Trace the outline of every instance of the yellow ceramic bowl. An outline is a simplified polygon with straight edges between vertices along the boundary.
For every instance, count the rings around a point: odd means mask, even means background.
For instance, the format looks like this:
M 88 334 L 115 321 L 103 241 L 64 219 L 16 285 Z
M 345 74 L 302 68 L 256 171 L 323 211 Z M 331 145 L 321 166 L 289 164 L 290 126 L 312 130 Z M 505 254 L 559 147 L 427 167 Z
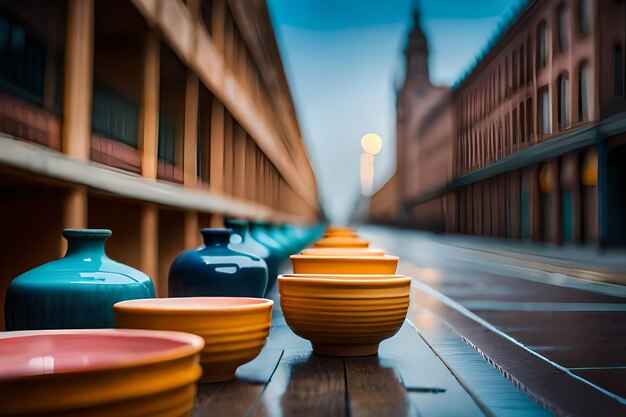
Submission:
M 352 228 L 346 226 L 336 225 L 331 225 L 327 227 L 325 231 L 328 232 L 353 232 L 356 231 Z
M 311 342 L 315 353 L 328 356 L 364 356 L 376 354 L 381 341 L 394 335 L 400 328 L 406 316 L 409 303 L 410 278 L 404 277 L 375 276 L 351 277 L 345 280 L 342 276 L 326 277 L 312 277 L 281 275 L 278 279 L 281 306 L 286 322 L 295 333 Z
M 162 416 L 186 416 L 190 411 L 196 398 L 196 382 L 200 376 L 199 353 L 205 343 L 200 337 L 186 333 L 112 329 L 60 330 L 0 332 L 0 415 L 40 416 L 50 415 L 102 417 L 107 416 L 141 417 Z
M 366 248 L 369 246 L 369 242 L 364 239 L 353 237 L 326 237 L 315 242 L 314 243 L 314 247 L 327 248 Z
M 205 342 L 205 346 L 201 353 L 200 360 L 203 372 L 200 382 L 215 382 L 233 379 L 237 368 L 256 357 L 262 349 L 270 330 L 273 301 L 264 299 L 235 297 L 192 297 L 188 298 L 164 298 L 129 300 L 114 304 L 115 319 L 117 327 L 184 331 L 201 336 Z
M 290 278 L 307 278 L 332 280 L 347 281 L 372 280 L 391 279 L 403 279 L 406 277 L 404 275 L 392 274 L 387 275 L 383 274 L 299 274 L 296 273 L 292 274 L 284 274 L 280 276 Z
M 301 251 L 301 255 L 328 256 L 381 256 L 386 255 L 384 251 L 379 249 L 365 248 L 309 248 Z
M 348 229 L 344 229 L 346 230 L 340 229 L 342 230 L 328 230 L 324 233 L 324 237 L 358 237 L 358 235 L 355 230 Z
M 394 274 L 398 263 L 398 257 L 389 255 L 377 256 L 333 256 L 293 255 L 290 257 L 292 264 L 294 273 L 299 274 Z

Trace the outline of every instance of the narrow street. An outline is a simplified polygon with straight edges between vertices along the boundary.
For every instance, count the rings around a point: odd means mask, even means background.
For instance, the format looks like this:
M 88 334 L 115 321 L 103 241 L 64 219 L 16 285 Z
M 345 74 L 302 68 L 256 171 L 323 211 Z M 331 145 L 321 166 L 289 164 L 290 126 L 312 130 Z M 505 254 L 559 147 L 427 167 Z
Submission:
M 542 271 L 538 262 L 506 262 L 506 255 L 498 255 L 492 245 L 473 238 L 464 238 L 465 245 L 460 246 L 461 238 L 432 235 L 419 232 L 377 227 L 361 227 L 359 232 L 376 246 L 402 258 L 397 272 L 414 277 L 412 293 L 413 308 L 409 318 L 421 335 L 454 371 L 455 365 L 437 350 L 436 329 L 441 326 L 450 328 L 527 395 L 557 414 L 600 415 L 624 415 L 626 405 L 626 288 L 611 284 L 584 280 L 560 273 Z M 486 401 L 495 400 L 494 395 L 486 394 Z M 472 389 L 481 390 L 480 383 L 474 383 Z

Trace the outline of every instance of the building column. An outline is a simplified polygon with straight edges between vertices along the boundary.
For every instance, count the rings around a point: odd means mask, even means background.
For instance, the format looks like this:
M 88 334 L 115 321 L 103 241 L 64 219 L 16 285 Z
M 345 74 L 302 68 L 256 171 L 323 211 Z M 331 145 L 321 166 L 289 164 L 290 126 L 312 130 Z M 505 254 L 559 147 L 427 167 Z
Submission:
M 209 186 L 212 192 L 219 194 L 223 193 L 224 179 L 224 162 L 223 158 L 224 154 L 224 107 L 220 100 L 214 97 L 211 109 L 211 123 L 210 146 L 210 169 Z
M 67 0 L 67 22 L 64 85 L 63 127 L 62 138 L 62 151 L 71 157 L 87 161 L 90 157 L 91 115 L 92 104 L 94 25 L 94 0 Z
M 199 222 L 198 213 L 194 211 L 185 211 L 184 228 L 184 245 L 185 249 L 194 248 L 200 244 Z
M 159 98 L 160 76 L 160 42 L 157 34 L 153 30 L 146 31 L 144 47 L 143 91 L 141 115 L 142 125 L 142 133 L 139 141 L 142 154 L 142 175 L 147 178 L 153 179 L 157 179 L 158 147 Z
M 242 127 L 236 126 L 234 133 L 234 154 L 235 158 L 234 169 L 234 195 L 239 198 L 245 199 L 245 193 L 246 179 L 245 175 L 246 167 L 246 149 L 245 132 Z
M 87 189 L 83 186 L 75 186 L 68 190 L 63 202 L 63 228 L 88 228 L 87 213 Z M 67 241 L 63 238 L 61 238 L 60 253 L 61 257 L 65 254 L 67 247 Z
M 140 258 L 141 270 L 151 278 L 157 291 L 157 295 L 161 295 L 167 287 L 167 276 L 160 277 L 158 273 L 158 247 L 159 243 L 158 228 L 158 207 L 154 204 L 145 204 L 142 206 L 140 230 Z
M 199 81 L 197 76 L 192 72 L 188 70 L 187 75 L 185 98 L 184 123 L 183 146 L 183 162 L 184 184 L 187 187 L 195 187 L 197 184 L 197 165 L 198 135 L 198 115 L 199 93 Z
M 233 159 L 234 161 L 233 152 L 234 143 L 233 132 L 233 120 L 231 114 L 226 114 L 224 121 L 224 152 L 223 156 L 224 164 L 224 193 L 227 195 L 233 195 L 234 187 L 234 172 Z

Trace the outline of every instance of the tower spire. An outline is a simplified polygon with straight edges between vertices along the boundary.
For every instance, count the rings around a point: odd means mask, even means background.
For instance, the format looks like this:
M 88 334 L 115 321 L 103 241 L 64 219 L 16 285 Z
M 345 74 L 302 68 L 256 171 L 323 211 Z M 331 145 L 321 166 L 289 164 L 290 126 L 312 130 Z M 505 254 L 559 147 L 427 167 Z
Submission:
M 421 16 L 420 7 L 417 0 L 412 1 L 412 27 L 409 34 L 408 44 L 405 50 L 407 67 L 406 72 L 407 78 L 415 78 L 428 80 L 428 48 L 426 35 L 421 25 Z

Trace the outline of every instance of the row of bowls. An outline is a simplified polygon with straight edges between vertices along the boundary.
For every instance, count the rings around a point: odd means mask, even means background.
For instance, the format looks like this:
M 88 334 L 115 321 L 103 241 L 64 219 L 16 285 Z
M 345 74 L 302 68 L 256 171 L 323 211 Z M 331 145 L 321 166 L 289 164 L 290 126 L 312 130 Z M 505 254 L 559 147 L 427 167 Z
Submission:
M 409 299 L 410 278 L 395 274 L 398 261 L 397 257 L 385 254 L 382 250 L 370 249 L 368 241 L 358 237 L 354 229 L 335 227 L 327 230 L 323 238 L 315 243 L 313 248 L 303 250 L 300 254 L 291 256 L 294 274 L 280 275 L 278 281 L 281 307 L 286 323 L 298 335 L 310 341 L 314 352 L 321 355 L 346 357 L 376 355 L 381 341 L 392 336 L 399 330 L 407 314 Z
M 0 334 L 0 415 L 161 416 L 181 416 L 189 414 L 195 399 L 197 382 L 213 382 L 233 379 L 237 368 L 257 356 L 267 339 L 271 323 L 273 300 L 259 298 L 219 297 L 136 299 L 113 304 L 116 329 L 12 331 Z M 301 247 L 322 232 L 313 228 L 279 227 L 255 222 L 245 231 L 254 239 L 271 249 L 271 257 L 277 264 L 296 248 Z
M 0 333 L 0 415 L 61 415 L 100 416 L 120 415 L 127 416 L 182 416 L 190 413 L 196 394 L 196 382 L 215 382 L 233 379 L 237 368 L 258 355 L 266 341 L 271 323 L 273 301 L 268 299 L 231 297 L 142 298 L 120 302 L 113 305 L 117 329 L 21 331 Z
M 258 356 L 270 331 L 273 301 L 259 298 L 200 297 L 183 298 L 140 299 L 118 302 L 113 307 L 117 329 L 25 331 L 0 334 L 0 415 L 8 415 L 155 416 L 181 416 L 190 413 L 196 394 L 196 382 L 212 382 L 233 379 L 237 367 Z M 362 240 L 345 229 L 328 229 L 324 238 L 291 258 L 295 273 L 279 276 L 280 299 L 286 323 L 299 335 L 310 340 L 317 354 L 336 356 L 359 356 L 376 354 L 380 342 L 396 333 L 405 318 L 408 305 L 409 278 L 394 275 L 398 259 L 362 245 Z

